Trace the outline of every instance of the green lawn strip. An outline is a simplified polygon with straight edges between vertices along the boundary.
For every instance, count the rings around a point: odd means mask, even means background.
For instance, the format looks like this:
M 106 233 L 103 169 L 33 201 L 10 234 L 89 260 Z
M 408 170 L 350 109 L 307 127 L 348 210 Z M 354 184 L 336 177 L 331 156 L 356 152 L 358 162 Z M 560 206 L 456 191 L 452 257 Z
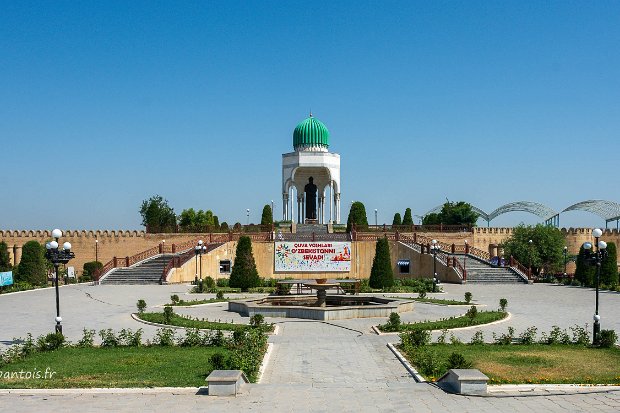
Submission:
M 428 321 L 412 323 L 405 323 L 400 325 L 399 331 L 422 330 L 438 330 L 459 328 L 486 324 L 501 320 L 508 316 L 508 312 L 494 311 L 479 311 L 474 319 L 471 319 L 465 315 L 456 317 L 452 317 L 435 321 Z M 382 326 L 378 328 L 383 331 Z
M 191 328 L 217 330 L 227 330 L 229 331 L 242 330 L 248 326 L 244 324 L 237 324 L 204 320 L 205 319 L 199 320 L 191 319 L 175 313 L 172 315 L 169 325 L 172 326 Z M 139 318 L 145 321 L 160 324 L 166 324 L 165 322 L 163 313 L 143 313 L 138 315 Z
M 212 299 L 195 300 L 185 301 L 186 300 L 181 300 L 176 303 L 171 303 L 166 305 L 177 306 L 190 306 L 204 304 L 223 302 L 226 302 L 230 300 L 228 298 L 220 299 L 214 298 L 210 298 Z
M 411 297 L 407 297 L 391 296 L 386 298 L 392 298 L 406 300 L 413 300 L 418 302 L 427 303 L 447 305 L 475 305 L 475 303 L 468 303 L 464 301 L 460 301 L 448 299 L 427 298 Z
M 463 344 L 434 344 L 422 347 L 423 351 L 432 351 L 444 364 L 450 354 L 454 352 L 460 353 L 478 369 L 490 378 L 489 384 L 547 384 L 551 383 L 564 384 L 620 384 L 620 348 L 594 348 L 576 345 L 545 345 L 541 344 L 525 345 L 504 345 L 482 344 L 473 345 Z M 404 353 L 414 366 L 416 348 L 411 348 Z M 445 365 L 436 377 L 440 377 L 447 371 Z
M 23 360 L 0 366 L 0 388 L 77 388 L 100 387 L 110 388 L 115 387 L 196 387 L 204 385 L 206 376 L 213 370 L 208 359 L 213 353 L 220 352 L 228 356 L 229 351 L 221 347 L 154 347 L 81 348 L 64 348 L 49 352 L 36 353 Z M 23 377 L 29 372 L 38 372 L 43 377 L 46 370 L 55 372 L 52 378 L 14 378 L 7 378 L 7 373 L 24 371 Z

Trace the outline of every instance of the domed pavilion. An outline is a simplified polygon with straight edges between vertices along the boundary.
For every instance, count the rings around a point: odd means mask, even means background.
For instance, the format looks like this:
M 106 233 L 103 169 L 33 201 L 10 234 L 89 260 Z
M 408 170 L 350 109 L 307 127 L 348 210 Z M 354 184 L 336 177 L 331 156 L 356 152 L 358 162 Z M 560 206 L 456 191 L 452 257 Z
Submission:
M 300 224 L 317 224 L 340 223 L 340 154 L 329 153 L 329 131 L 323 123 L 311 115 L 298 124 L 293 132 L 293 146 L 294 152 L 282 155 L 282 182 L 283 204 L 283 219 L 294 221 Z M 294 214 L 295 207 L 293 200 L 296 200 L 297 215 Z

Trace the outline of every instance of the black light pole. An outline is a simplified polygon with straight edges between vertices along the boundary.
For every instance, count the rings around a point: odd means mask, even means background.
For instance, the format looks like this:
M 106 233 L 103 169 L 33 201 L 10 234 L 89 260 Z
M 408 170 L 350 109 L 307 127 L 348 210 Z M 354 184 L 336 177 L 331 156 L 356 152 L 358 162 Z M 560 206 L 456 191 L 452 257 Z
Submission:
M 568 278 L 567 277 L 567 252 L 568 248 L 566 245 L 563 250 L 564 252 L 564 279 Z
M 198 255 L 200 251 L 200 243 L 203 241 L 198 241 L 198 243 L 195 247 L 194 252 L 195 250 L 195 260 L 196 268 L 194 285 L 198 285 Z
M 437 281 L 436 262 L 436 255 L 439 250 L 440 250 L 440 246 L 437 241 L 437 240 L 433 239 L 432 242 L 431 249 L 433 256 L 433 291 L 435 294 L 436 290 Z
M 94 261 L 98 262 L 98 239 L 96 239 L 95 242 L 95 246 L 96 260 Z
M 379 226 L 378 225 L 378 217 L 377 219 L 378 214 L 378 210 L 376 209 L 374 210 L 375 216 L 375 227 Z
M 602 235 L 602 229 L 597 228 L 592 231 L 592 234 L 595 239 L 595 251 L 592 251 L 593 247 L 591 243 L 587 242 L 582 245 L 586 253 L 586 261 L 591 265 L 596 266 L 596 289 L 595 310 L 593 332 L 593 345 L 600 345 L 600 320 L 601 318 L 599 314 L 599 289 L 601 266 L 602 260 L 607 257 L 607 244 L 603 241 L 599 241 L 599 239 Z
M 61 323 L 62 319 L 60 315 L 59 300 L 59 286 L 58 282 L 59 272 L 59 265 L 68 263 L 76 255 L 71 250 L 71 245 L 69 242 L 65 242 L 62 249 L 59 249 L 59 239 L 63 236 L 62 231 L 58 229 L 54 229 L 52 232 L 52 236 L 55 240 L 46 244 L 46 258 L 54 265 L 55 273 L 54 279 L 56 299 L 56 319 L 55 332 L 62 334 L 62 327 Z

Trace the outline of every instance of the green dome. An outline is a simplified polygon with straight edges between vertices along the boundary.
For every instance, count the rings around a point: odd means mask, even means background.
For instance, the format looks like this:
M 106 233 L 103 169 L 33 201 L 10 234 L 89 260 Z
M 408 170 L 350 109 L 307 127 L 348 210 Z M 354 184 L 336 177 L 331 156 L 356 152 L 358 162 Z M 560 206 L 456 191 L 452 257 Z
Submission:
M 329 131 L 323 123 L 310 115 L 311 116 L 298 124 L 293 133 L 293 145 L 295 150 L 304 148 L 311 149 L 315 148 L 318 149 L 327 149 L 329 146 Z

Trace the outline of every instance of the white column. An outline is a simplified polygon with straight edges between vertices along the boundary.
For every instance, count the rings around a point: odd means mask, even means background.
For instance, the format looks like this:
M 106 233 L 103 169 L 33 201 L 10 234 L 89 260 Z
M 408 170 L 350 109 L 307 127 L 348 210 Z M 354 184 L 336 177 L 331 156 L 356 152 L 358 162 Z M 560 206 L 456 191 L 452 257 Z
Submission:
M 340 222 L 340 194 L 338 193 L 335 194 L 336 206 L 335 205 L 336 213 L 336 223 L 339 224 Z
M 329 223 L 333 223 L 333 181 L 330 180 L 330 199 L 329 218 Z

